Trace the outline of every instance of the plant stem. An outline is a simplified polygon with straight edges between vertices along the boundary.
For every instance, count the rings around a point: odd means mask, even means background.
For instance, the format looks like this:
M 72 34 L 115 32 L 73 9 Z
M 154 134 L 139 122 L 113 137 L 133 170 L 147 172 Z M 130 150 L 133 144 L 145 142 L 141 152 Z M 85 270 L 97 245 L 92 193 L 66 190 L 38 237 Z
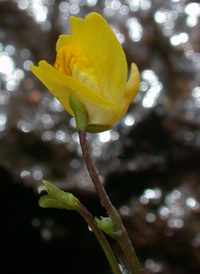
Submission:
M 138 259 L 131 242 L 128 236 L 126 229 L 125 228 L 121 236 L 117 239 L 118 243 L 121 247 L 125 255 L 130 268 L 132 274 L 141 274 L 142 272 Z
M 107 210 L 109 217 L 117 212 L 113 212 L 113 206 L 101 182 L 97 171 L 90 154 L 89 144 L 86 138 L 86 134 L 85 131 L 79 130 L 79 134 L 81 149 L 82 147 L 83 158 L 87 167 L 88 171 L 93 182 L 98 195 L 99 195 L 100 201 L 103 207 L 104 206 Z
M 108 260 L 112 270 L 114 274 L 122 274 L 120 270 L 119 266 L 113 253 L 105 237 L 100 229 L 94 220 L 92 216 L 84 206 L 79 202 L 78 210 L 77 210 L 79 214 L 83 217 L 95 235 L 101 246 Z
M 100 180 L 98 173 L 94 164 L 90 153 L 89 144 L 86 138 L 86 132 L 80 129 L 79 130 L 79 134 L 81 149 L 82 147 L 83 158 L 87 167 L 88 171 L 93 182 L 101 203 L 105 208 L 107 212 L 113 223 L 114 230 L 116 236 L 114 237 L 118 242 L 122 249 L 126 257 L 132 274 L 140 274 L 141 272 L 140 264 L 139 263 L 136 255 L 129 238 L 120 216 L 116 209 L 112 204 L 107 194 L 103 185 Z

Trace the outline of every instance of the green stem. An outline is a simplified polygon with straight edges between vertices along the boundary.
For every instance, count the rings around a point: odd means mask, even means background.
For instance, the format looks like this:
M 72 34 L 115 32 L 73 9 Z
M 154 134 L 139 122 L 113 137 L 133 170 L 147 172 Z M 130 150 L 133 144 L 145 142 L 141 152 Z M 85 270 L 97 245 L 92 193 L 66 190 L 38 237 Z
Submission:
M 126 257 L 132 274 L 140 274 L 141 272 L 140 264 L 139 263 L 135 252 L 133 248 L 125 228 L 123 224 L 120 216 L 116 209 L 112 204 L 107 194 L 103 185 L 100 180 L 98 173 L 93 162 L 92 158 L 90 154 L 89 144 L 86 138 L 86 132 L 83 130 L 79 129 L 79 133 L 80 143 L 82 149 L 83 157 L 84 160 L 91 178 L 93 182 L 98 195 L 99 195 L 100 201 L 107 211 L 107 212 L 113 223 L 113 226 L 115 234 L 114 238 L 117 240 L 123 251 Z
M 78 204 L 78 208 L 77 210 L 79 214 L 83 217 L 95 235 L 101 246 L 108 260 L 112 270 L 114 274 L 122 274 L 120 270 L 119 266 L 113 253 L 105 237 L 100 229 L 94 220 L 92 216 L 83 205 L 79 202 Z
M 121 247 L 125 255 L 127 260 L 132 274 L 138 274 L 142 273 L 142 272 L 138 259 L 131 242 L 129 238 L 126 230 L 124 229 L 123 233 L 122 233 L 118 239 L 116 239 Z

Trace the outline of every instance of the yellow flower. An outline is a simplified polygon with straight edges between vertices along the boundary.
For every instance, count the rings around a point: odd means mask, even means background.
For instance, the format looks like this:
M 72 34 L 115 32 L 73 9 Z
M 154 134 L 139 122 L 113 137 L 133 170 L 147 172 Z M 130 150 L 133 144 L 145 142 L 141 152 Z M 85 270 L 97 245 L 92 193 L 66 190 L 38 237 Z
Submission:
M 79 18 L 71 17 L 71 35 L 61 35 L 58 40 L 56 47 L 57 53 L 56 61 L 54 67 L 50 65 L 45 61 L 39 62 L 39 67 L 31 66 L 32 71 L 43 83 L 49 90 L 60 102 L 67 111 L 74 117 L 74 114 L 69 103 L 70 94 L 77 100 L 82 102 L 86 107 L 88 114 L 88 125 L 98 125 L 111 126 L 124 116 L 130 104 L 138 92 L 140 79 L 138 70 L 136 65 L 132 63 L 130 76 L 127 83 L 127 64 L 125 55 L 122 48 L 115 35 L 105 20 L 98 13 L 90 13 L 85 20 Z

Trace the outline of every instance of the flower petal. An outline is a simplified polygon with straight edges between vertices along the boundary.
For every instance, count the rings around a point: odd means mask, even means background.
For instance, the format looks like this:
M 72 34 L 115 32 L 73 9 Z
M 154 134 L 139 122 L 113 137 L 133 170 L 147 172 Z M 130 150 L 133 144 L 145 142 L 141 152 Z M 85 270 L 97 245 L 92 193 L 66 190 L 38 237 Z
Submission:
M 60 35 L 56 45 L 56 51 L 58 52 L 61 48 L 66 46 L 70 44 L 71 40 L 71 36 L 69 35 Z M 76 18 L 75 22 L 74 23 L 74 27 L 73 31 L 74 35 L 79 36 L 82 31 L 82 30 L 84 27 L 84 20 L 80 18 Z
M 74 116 L 73 112 L 70 107 L 69 102 L 70 91 L 69 87 L 65 85 L 66 80 L 66 76 L 60 73 L 59 77 L 57 77 L 58 73 L 59 72 L 55 69 L 45 61 L 40 61 L 38 67 L 34 66 L 29 67 L 31 70 L 35 75 L 49 90 L 61 103 L 65 109 L 73 116 Z M 62 97 L 62 102 L 61 102 L 60 97 Z
M 124 97 L 124 102 L 127 109 L 126 108 L 126 111 L 133 100 L 136 96 L 138 92 L 140 83 L 140 77 L 138 69 L 136 65 L 137 64 L 132 63 L 131 67 L 131 71 L 130 74 L 129 79 L 126 85 Z
M 60 72 L 54 68 L 45 61 L 39 62 L 39 67 L 31 66 L 31 70 L 41 81 L 49 90 L 60 102 L 67 111 L 73 116 L 75 116 L 69 104 L 69 96 L 71 95 L 82 102 L 85 106 L 88 112 L 89 118 L 89 124 L 112 125 L 118 121 L 121 117 L 122 109 L 111 102 L 108 101 L 99 95 L 89 87 L 79 82 L 75 79 L 71 77 L 65 75 Z
M 78 81 L 89 87 L 99 94 L 103 97 L 103 91 L 95 70 L 91 63 L 86 54 L 79 49 L 70 44 L 70 45 L 63 47 L 58 51 L 55 64 L 54 65 L 55 68 L 64 74 L 68 76 L 70 76 L 74 78 Z
M 69 35 L 60 35 L 56 45 L 56 50 L 57 52 L 62 48 L 70 44 L 71 40 L 71 36 Z
M 111 29 L 107 23 L 98 13 L 92 13 L 86 17 L 85 22 L 84 20 L 71 17 L 71 44 L 85 53 L 90 61 L 90 62 L 93 67 L 102 86 L 103 93 L 103 97 L 117 105 L 122 106 L 123 102 L 124 93 L 127 77 L 127 65 L 125 55 L 121 46 L 114 33 Z M 62 42 L 58 42 L 58 45 L 62 44 Z

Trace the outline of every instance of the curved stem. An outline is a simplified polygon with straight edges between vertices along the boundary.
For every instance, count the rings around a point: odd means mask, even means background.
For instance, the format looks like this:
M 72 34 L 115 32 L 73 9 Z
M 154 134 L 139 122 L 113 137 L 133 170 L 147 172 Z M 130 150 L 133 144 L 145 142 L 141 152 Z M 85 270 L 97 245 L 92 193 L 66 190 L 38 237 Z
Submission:
M 90 154 L 89 144 L 86 138 L 86 134 L 85 131 L 79 130 L 79 134 L 81 149 L 82 147 L 83 158 L 87 167 L 88 171 L 93 182 L 98 195 L 99 195 L 100 201 L 103 207 L 104 206 L 105 207 L 107 211 L 109 216 L 111 216 L 116 213 L 114 208 L 105 190 L 103 185 L 100 180 L 99 176 Z
M 93 182 L 98 195 L 99 195 L 100 201 L 107 211 L 107 212 L 113 223 L 113 226 L 115 233 L 116 236 L 114 237 L 118 242 L 122 249 L 127 259 L 132 274 L 140 274 L 141 272 L 140 264 L 139 263 L 135 252 L 133 248 L 125 228 L 123 224 L 120 216 L 116 209 L 112 204 L 107 194 L 103 185 L 100 180 L 98 173 L 93 162 L 92 158 L 90 154 L 89 144 L 86 138 L 86 134 L 84 130 L 79 129 L 79 134 L 81 149 L 82 147 L 83 158 L 87 167 L 89 173 Z
M 79 202 L 78 205 L 78 212 L 85 220 L 86 221 L 93 232 L 98 240 L 108 260 L 114 274 L 122 274 L 120 270 L 119 266 L 113 253 L 105 237 L 100 229 L 94 220 L 92 216 L 84 206 Z

